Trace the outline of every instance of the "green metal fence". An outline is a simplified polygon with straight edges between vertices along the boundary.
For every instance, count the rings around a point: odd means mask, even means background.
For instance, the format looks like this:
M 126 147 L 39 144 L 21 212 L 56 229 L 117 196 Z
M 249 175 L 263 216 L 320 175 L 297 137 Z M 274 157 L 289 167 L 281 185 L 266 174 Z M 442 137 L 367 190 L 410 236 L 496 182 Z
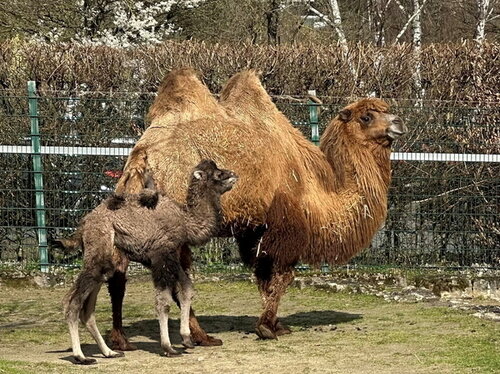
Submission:
M 74 263 L 79 257 L 67 258 L 50 246 L 50 238 L 70 234 L 84 214 L 95 206 L 112 190 L 130 149 L 144 128 L 145 113 L 153 98 L 152 93 L 89 92 L 83 87 L 80 92 L 50 91 L 35 92 L 34 83 L 29 83 L 28 90 L 0 90 L 0 263 L 35 264 L 45 270 L 49 265 Z M 393 108 L 410 125 L 411 133 L 396 144 L 393 156 L 393 181 L 390 191 L 388 219 L 368 250 L 354 259 L 353 263 L 376 265 L 421 266 L 444 266 L 459 267 L 476 265 L 500 268 L 500 222 L 499 218 L 500 174 L 500 106 L 497 102 L 478 105 L 471 103 L 425 102 L 417 104 L 402 100 L 392 100 Z M 276 104 L 299 129 L 314 142 L 338 109 L 349 101 L 343 98 L 321 98 L 326 104 L 317 104 L 307 99 L 275 97 Z M 235 245 L 229 240 L 214 240 L 209 246 L 196 252 L 198 262 L 208 264 L 213 263 L 234 264 L 239 262 Z

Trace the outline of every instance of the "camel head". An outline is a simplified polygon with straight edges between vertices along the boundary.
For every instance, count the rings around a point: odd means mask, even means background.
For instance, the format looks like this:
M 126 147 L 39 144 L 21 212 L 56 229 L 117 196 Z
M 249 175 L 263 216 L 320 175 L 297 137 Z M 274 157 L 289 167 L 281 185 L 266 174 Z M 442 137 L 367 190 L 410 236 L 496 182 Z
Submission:
M 214 161 L 210 160 L 203 160 L 195 167 L 192 173 L 191 184 L 196 184 L 201 187 L 215 191 L 217 193 L 222 194 L 232 189 L 233 186 L 239 178 L 233 171 L 218 168 Z
M 366 144 L 374 144 L 386 147 L 390 147 L 393 141 L 407 132 L 407 128 L 399 116 L 388 113 L 389 105 L 382 100 L 375 98 L 367 98 L 358 101 L 347 106 L 339 112 L 338 119 L 345 124 L 345 131 L 348 131 L 350 136 L 354 137 L 360 142 Z

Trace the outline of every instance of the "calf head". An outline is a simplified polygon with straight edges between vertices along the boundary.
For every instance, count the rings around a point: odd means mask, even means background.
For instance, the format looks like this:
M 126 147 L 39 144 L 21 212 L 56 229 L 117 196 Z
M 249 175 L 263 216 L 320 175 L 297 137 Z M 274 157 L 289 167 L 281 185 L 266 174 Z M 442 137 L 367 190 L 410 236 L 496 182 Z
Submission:
M 232 171 L 218 168 L 214 161 L 210 160 L 203 160 L 195 167 L 192 173 L 191 183 L 201 184 L 205 188 L 212 190 L 217 193 L 222 194 L 232 189 L 239 177 Z

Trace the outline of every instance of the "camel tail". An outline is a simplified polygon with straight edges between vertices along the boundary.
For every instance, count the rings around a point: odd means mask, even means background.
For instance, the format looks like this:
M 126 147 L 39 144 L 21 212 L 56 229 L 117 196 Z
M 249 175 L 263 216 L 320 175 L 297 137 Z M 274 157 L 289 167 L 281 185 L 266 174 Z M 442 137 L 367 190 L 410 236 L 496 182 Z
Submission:
M 77 253 L 79 249 L 83 249 L 83 239 L 82 241 L 83 229 L 81 225 L 72 235 L 67 238 L 57 238 L 52 240 L 51 244 L 54 248 L 58 248 L 63 250 L 67 254 L 72 254 Z
M 132 151 L 125 166 L 123 174 L 118 182 L 116 186 L 115 193 L 116 196 L 122 196 L 127 193 L 137 194 L 140 193 L 145 186 L 146 181 L 147 159 L 147 155 L 145 149 L 137 145 Z

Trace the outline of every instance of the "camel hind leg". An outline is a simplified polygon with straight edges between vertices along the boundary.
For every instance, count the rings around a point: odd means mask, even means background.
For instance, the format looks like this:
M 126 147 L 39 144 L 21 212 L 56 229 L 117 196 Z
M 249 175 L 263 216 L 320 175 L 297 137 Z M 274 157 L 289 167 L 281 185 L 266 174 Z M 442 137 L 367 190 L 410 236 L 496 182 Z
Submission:
M 260 293 L 262 298 L 264 310 L 256 325 L 256 334 L 262 339 L 276 339 L 278 336 L 290 333 L 290 329 L 282 325 L 277 318 L 278 307 L 282 297 L 285 293 L 287 288 L 294 279 L 294 273 L 292 269 L 287 271 L 272 272 L 269 279 L 259 278 L 257 272 L 257 281 Z

